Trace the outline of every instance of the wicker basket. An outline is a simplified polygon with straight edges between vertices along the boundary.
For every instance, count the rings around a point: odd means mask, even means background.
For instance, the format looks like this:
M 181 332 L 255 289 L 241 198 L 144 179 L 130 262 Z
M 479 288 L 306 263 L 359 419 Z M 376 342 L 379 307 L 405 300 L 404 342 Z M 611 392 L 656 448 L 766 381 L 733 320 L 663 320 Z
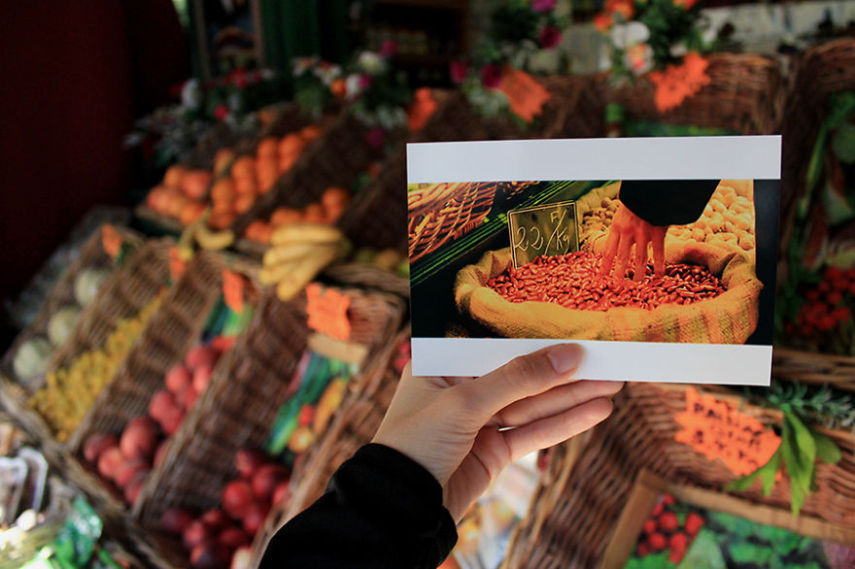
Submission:
M 526 567 L 549 568 L 600 567 L 614 534 L 615 527 L 628 500 L 639 473 L 644 469 L 669 482 L 718 492 L 735 477 L 721 462 L 709 460 L 673 439 L 679 428 L 674 417 L 686 408 L 686 386 L 630 383 L 615 400 L 615 411 L 612 417 L 591 432 L 587 443 L 572 465 L 566 464 L 564 452 L 555 453 L 537 490 L 528 515 L 514 534 L 505 568 Z M 850 432 L 819 429 L 841 448 L 844 456 L 837 465 L 818 465 L 816 477 L 818 490 L 806 500 L 800 518 L 821 520 L 842 527 L 855 528 L 855 438 Z M 726 495 L 789 512 L 789 484 L 786 478 L 777 483 L 770 497 L 765 497 L 759 489 Z M 765 425 L 780 425 L 781 412 L 746 404 L 739 397 L 716 390 L 715 397 L 736 406 Z
M 241 262 L 230 261 L 218 254 L 201 251 L 190 261 L 178 282 L 173 285 L 111 382 L 103 390 L 67 444 L 70 455 L 65 474 L 103 507 L 119 512 L 126 510 L 118 491 L 101 479 L 96 470 L 85 462 L 80 455 L 84 443 L 89 435 L 99 432 L 111 433 L 120 436 L 126 424 L 133 418 L 147 414 L 148 404 L 153 394 L 164 387 L 164 377 L 172 366 L 182 361 L 187 351 L 198 342 L 210 312 L 222 292 L 222 272 L 226 267 L 251 277 L 255 272 L 254 267 L 244 267 Z M 254 306 L 258 295 L 248 290 L 245 301 Z M 156 467 L 149 478 L 156 479 L 157 471 Z
M 344 111 L 329 124 L 319 139 L 307 147 L 295 164 L 277 180 L 272 188 L 257 200 L 250 209 L 236 219 L 233 228 L 237 235 L 242 235 L 251 222 L 258 219 L 268 220 L 277 207 L 292 207 L 301 208 L 312 202 L 319 200 L 325 189 L 331 186 L 351 188 L 356 177 L 367 168 L 371 162 L 381 156 L 382 149 L 372 148 L 366 141 L 368 129 L 348 112 Z M 258 249 L 252 242 L 244 243 L 245 239 L 240 239 L 237 248 L 253 255 Z
M 169 240 L 153 240 L 143 243 L 123 265 L 115 271 L 103 286 L 94 302 L 86 308 L 75 330 L 64 346 L 52 356 L 48 371 L 53 371 L 69 366 L 77 356 L 85 351 L 101 347 L 120 320 L 135 316 L 162 291 L 169 278 Z M 54 439 L 52 430 L 42 416 L 28 405 L 29 393 L 16 384 L 4 380 L 0 392 L 0 401 L 18 423 L 41 443 L 43 452 L 48 460 L 60 467 L 67 461 L 65 447 Z M 33 390 L 38 389 L 41 385 L 34 385 Z
M 17 351 L 25 342 L 37 337 L 46 337 L 48 324 L 51 317 L 60 309 L 66 306 L 78 306 L 74 296 L 74 284 L 79 274 L 85 269 L 114 270 L 115 260 L 104 250 L 102 235 L 105 225 L 97 228 L 80 248 L 76 258 L 68 267 L 51 289 L 41 306 L 35 320 L 19 334 L 0 362 L 0 373 L 10 379 L 15 379 L 12 362 Z M 116 228 L 124 242 L 137 246 L 143 241 L 137 233 L 124 228 Z
M 232 147 L 236 153 L 236 157 L 255 154 L 255 150 L 262 139 L 269 136 L 281 136 L 298 130 L 308 124 L 308 119 L 300 113 L 296 105 L 286 104 L 271 110 L 273 116 L 269 124 L 263 127 L 257 135 L 238 138 L 233 135 L 229 137 L 223 136 L 210 139 L 206 137 L 201 140 L 193 155 L 181 164 L 190 168 L 212 170 L 214 165 L 214 158 L 218 150 L 227 147 Z M 183 227 L 178 219 L 158 213 L 147 206 L 144 200 L 135 210 L 135 214 L 147 223 L 153 224 L 155 228 L 176 235 L 182 233 Z M 230 172 L 232 161 L 225 170 L 213 179 L 206 192 L 206 197 L 215 181 Z
M 451 183 L 449 184 L 435 184 L 408 192 L 409 210 L 408 225 L 409 247 L 409 257 L 412 262 L 435 251 L 448 242 L 463 235 L 483 222 L 493 207 L 496 190 L 495 183 Z
M 255 565 L 260 561 L 269 540 L 281 526 L 311 504 L 323 494 L 334 471 L 362 446 L 370 442 L 381 422 L 396 390 L 400 374 L 393 365 L 398 346 L 403 342 L 409 342 L 408 325 L 407 330 L 399 334 L 395 341 L 391 342 L 376 359 L 372 368 L 366 369 L 359 382 L 352 384 L 346 397 L 335 414 L 330 425 L 322 437 L 312 448 L 295 469 L 293 478 L 298 484 L 292 484 L 292 497 L 284 508 L 274 506 L 262 530 L 257 535 L 253 545 Z
M 309 332 L 307 325 L 305 293 L 285 304 L 279 301 L 270 289 L 263 294 L 249 328 L 215 371 L 209 386 L 172 441 L 157 477 L 147 481 L 133 513 L 150 532 L 129 536 L 142 548 L 148 548 L 150 560 L 161 567 L 174 567 L 175 561 L 186 563 L 186 555 L 178 544 L 157 531 L 162 513 L 167 509 L 180 507 L 199 512 L 218 506 L 224 484 L 238 475 L 233 463 L 235 454 L 241 448 L 262 446 L 267 438 L 277 412 L 288 396 L 287 387 L 306 348 Z M 341 289 L 350 299 L 351 341 L 368 346 L 370 354 L 376 354 L 384 348 L 400 325 L 404 307 L 403 301 L 397 297 L 381 293 L 370 293 L 352 289 Z
M 778 61 L 757 55 L 720 53 L 709 56 L 709 66 L 707 72 L 711 79 L 710 83 L 677 107 L 665 113 L 659 113 L 654 103 L 654 86 L 649 80 L 643 79 L 630 86 L 611 91 L 606 98 L 611 102 L 619 104 L 625 108 L 627 118 L 673 124 L 717 128 L 744 134 L 771 134 L 779 132 L 786 87 Z

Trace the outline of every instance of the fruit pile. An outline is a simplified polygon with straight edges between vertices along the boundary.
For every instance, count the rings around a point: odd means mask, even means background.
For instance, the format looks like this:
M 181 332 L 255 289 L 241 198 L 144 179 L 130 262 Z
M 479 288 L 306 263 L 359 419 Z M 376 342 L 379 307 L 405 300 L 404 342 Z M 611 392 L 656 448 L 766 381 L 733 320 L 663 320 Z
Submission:
M 254 154 L 239 156 L 230 148 L 222 149 L 215 155 L 213 172 L 176 165 L 168 169 L 161 184 L 152 189 L 147 196 L 146 205 L 158 214 L 177 219 L 185 226 L 192 224 L 201 218 L 209 204 L 212 209 L 207 223 L 212 229 L 221 230 L 229 228 L 234 222 L 236 216 L 247 211 L 259 196 L 269 191 L 279 176 L 289 170 L 296 162 L 307 145 L 321 136 L 321 128 L 310 125 L 281 137 L 269 136 L 260 141 Z
M 17 350 L 13 359 L 13 370 L 17 378 L 26 381 L 31 380 L 46 372 L 50 354 L 64 344 L 71 335 L 81 315 L 83 309 L 94 301 L 98 291 L 110 274 L 108 270 L 89 268 L 80 271 L 75 280 L 73 288 L 73 301 L 58 309 L 52 315 L 45 330 L 46 336 L 38 335 L 23 343 Z
M 332 225 L 341 217 L 350 201 L 350 193 L 343 188 L 332 186 L 326 189 L 318 202 L 313 202 L 302 208 L 278 207 L 272 214 L 268 221 L 256 220 L 249 224 L 245 232 L 245 237 L 252 241 L 265 244 L 269 244 L 274 231 L 280 227 L 291 224 L 306 223 Z
M 67 440 L 94 402 L 101 390 L 113 377 L 117 369 L 159 305 L 160 295 L 147 304 L 137 316 L 120 320 L 115 329 L 108 337 L 101 348 L 87 351 L 79 355 L 68 368 L 64 368 L 47 373 L 45 386 L 30 399 L 30 406 L 40 413 L 54 432 L 57 440 L 63 442 Z
M 636 552 L 638 558 L 664 551 L 669 551 L 669 560 L 676 565 L 682 560 L 691 542 L 706 522 L 698 513 L 681 504 L 676 503 L 675 499 L 670 494 L 664 494 L 654 509 L 649 519 L 644 523 L 642 536 L 638 544 Z
M 128 422 L 121 436 L 117 438 L 113 433 L 96 432 L 87 437 L 83 447 L 83 456 L 88 463 L 96 467 L 103 479 L 112 482 L 122 492 L 127 504 L 134 504 L 152 469 L 158 467 L 165 457 L 171 438 L 176 432 L 200 395 L 207 389 L 214 369 L 221 355 L 231 347 L 235 338 L 219 336 L 214 339 L 210 346 L 199 345 L 189 350 L 184 363 L 180 363 L 169 370 L 165 377 L 165 389 L 156 392 L 149 401 L 148 416 L 139 416 Z
M 276 504 L 285 504 L 290 498 L 290 473 L 288 469 L 273 462 L 265 453 L 256 450 L 242 449 L 235 454 L 235 465 L 240 477 L 229 482 L 223 489 L 220 508 L 213 508 L 196 517 L 188 510 L 177 508 L 166 510 L 161 517 L 161 526 L 164 531 L 181 537 L 183 545 L 189 554 L 192 566 L 196 569 L 222 569 L 248 566 L 251 555 L 250 543 L 261 528 L 271 508 Z
M 638 282 L 629 280 L 633 269 L 627 269 L 627 279 L 600 276 L 598 271 L 603 258 L 586 251 L 579 251 L 560 256 L 539 257 L 518 268 L 510 267 L 508 271 L 489 280 L 486 284 L 510 302 L 519 303 L 529 301 L 553 302 L 572 309 L 603 311 L 620 307 L 633 307 L 651 310 L 661 305 L 672 304 L 685 305 L 716 297 L 725 291 L 720 280 L 706 268 L 698 265 L 680 264 L 667 264 L 663 278 L 654 276 L 650 265 L 644 278 Z
M 855 267 L 844 270 L 833 266 L 826 268 L 821 281 L 804 292 L 805 301 L 793 322 L 789 322 L 786 326 L 787 333 L 814 342 L 829 335 L 842 332 L 852 324 L 852 308 L 855 304 Z

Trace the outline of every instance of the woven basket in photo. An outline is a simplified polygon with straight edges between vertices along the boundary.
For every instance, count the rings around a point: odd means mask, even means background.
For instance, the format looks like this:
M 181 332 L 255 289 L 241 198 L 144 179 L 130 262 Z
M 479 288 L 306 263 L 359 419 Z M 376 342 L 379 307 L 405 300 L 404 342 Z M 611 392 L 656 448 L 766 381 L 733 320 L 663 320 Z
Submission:
M 158 543 L 158 560 L 181 559 L 186 565 L 186 556 L 179 543 L 158 532 L 159 522 L 164 510 L 179 507 L 199 513 L 219 505 L 222 489 L 228 481 L 238 476 L 233 460 L 238 449 L 262 447 L 267 439 L 279 409 L 289 396 L 288 387 L 306 348 L 310 332 L 307 321 L 305 293 L 286 303 L 280 301 L 269 288 L 263 294 L 249 328 L 214 372 L 209 386 L 174 437 L 157 476 L 144 487 L 133 513 L 148 532 L 130 537 L 144 547 L 149 543 Z M 367 346 L 369 350 L 368 362 L 387 346 L 394 332 L 399 329 L 405 306 L 400 298 L 388 294 L 350 289 L 340 289 L 350 298 L 349 317 L 351 328 L 350 340 Z
M 673 439 L 679 428 L 674 416 L 686 409 L 686 386 L 630 383 L 616 399 L 613 416 L 591 432 L 587 443 L 568 469 L 560 452 L 554 455 L 532 501 L 528 515 L 515 532 L 504 568 L 599 568 L 639 471 L 645 469 L 670 482 L 722 492 L 725 485 L 736 478 L 720 461 L 707 458 Z M 800 516 L 850 528 L 855 527 L 855 437 L 847 431 L 816 428 L 840 446 L 843 456 L 837 465 L 818 464 L 816 475 L 817 490 L 804 503 Z M 790 508 L 789 481 L 783 476 L 767 498 L 756 485 L 750 491 L 729 493 L 738 498 L 788 512 Z M 727 402 L 767 426 L 781 425 L 781 412 L 747 404 L 738 396 L 716 389 L 713 393 L 717 400 Z
M 120 437 L 127 423 L 136 417 L 148 415 L 148 405 L 153 394 L 165 388 L 165 375 L 170 368 L 183 361 L 188 350 L 198 343 L 210 313 L 223 290 L 222 273 L 225 268 L 252 278 L 256 268 L 236 259 L 229 259 L 215 253 L 200 250 L 187 265 L 181 277 L 170 289 L 112 380 L 103 390 L 68 442 L 69 457 L 66 475 L 102 505 L 120 512 L 126 509 L 119 492 L 108 482 L 101 479 L 94 466 L 86 463 L 82 456 L 83 445 L 88 437 L 95 433 L 110 433 Z M 247 287 L 245 303 L 254 307 L 258 294 L 250 289 L 260 286 L 255 282 L 254 287 Z M 149 480 L 156 481 L 158 468 L 154 467 Z
M 322 278 L 330 280 L 335 283 L 340 285 L 358 287 L 391 293 L 404 298 L 409 298 L 410 292 L 410 286 L 409 279 L 370 264 L 356 263 L 343 263 L 328 267 L 321 274 Z
M 773 377 L 813 385 L 830 385 L 841 390 L 855 391 L 855 357 L 815 353 L 775 347 L 773 354 Z
M 409 325 L 406 330 L 398 335 L 375 360 L 372 367 L 365 369 L 359 381 L 351 385 L 346 396 L 321 439 L 310 450 L 294 471 L 291 497 L 287 504 L 274 507 L 253 543 L 255 565 L 259 562 L 269 540 L 281 526 L 315 501 L 323 494 L 333 473 L 362 446 L 370 442 L 381 422 L 396 390 L 400 374 L 394 367 L 394 361 L 401 343 L 409 341 Z
M 692 126 L 718 128 L 743 134 L 774 134 L 779 132 L 786 89 L 779 62 L 771 58 L 747 54 L 718 53 L 708 56 L 709 66 L 707 70 L 711 82 L 674 109 L 660 114 L 654 103 L 654 86 L 649 80 L 643 79 L 630 86 L 610 91 L 607 97 L 610 102 L 617 103 L 624 107 L 628 119 Z
M 100 348 L 122 319 L 134 317 L 163 291 L 169 281 L 169 249 L 173 245 L 169 239 L 147 241 L 141 244 L 124 264 L 115 271 L 101 288 L 94 302 L 85 309 L 76 328 L 64 346 L 53 355 L 48 366 L 48 372 L 55 371 L 69 366 L 77 356 L 86 351 Z M 65 446 L 55 440 L 53 431 L 45 419 L 29 405 L 30 394 L 14 383 L 4 381 L 0 394 L 2 404 L 22 427 L 39 440 L 46 458 L 54 464 L 64 464 L 66 455 Z M 42 385 L 33 385 L 35 390 Z
M 411 262 L 435 251 L 447 243 L 465 234 L 483 222 L 493 207 L 496 190 L 495 183 L 440 183 L 408 191 L 408 217 L 409 257 Z
M 24 343 L 37 337 L 46 338 L 48 325 L 51 318 L 59 309 L 69 306 L 78 306 L 74 293 L 74 287 L 77 277 L 85 270 L 114 270 L 117 262 L 104 250 L 102 234 L 106 225 L 95 229 L 87 240 L 80 246 L 75 259 L 66 269 L 50 290 L 33 322 L 20 332 L 0 362 L 0 374 L 13 381 L 16 377 L 13 368 L 13 359 L 18 350 Z M 126 228 L 114 227 L 124 242 L 136 248 L 142 241 L 142 236 Z

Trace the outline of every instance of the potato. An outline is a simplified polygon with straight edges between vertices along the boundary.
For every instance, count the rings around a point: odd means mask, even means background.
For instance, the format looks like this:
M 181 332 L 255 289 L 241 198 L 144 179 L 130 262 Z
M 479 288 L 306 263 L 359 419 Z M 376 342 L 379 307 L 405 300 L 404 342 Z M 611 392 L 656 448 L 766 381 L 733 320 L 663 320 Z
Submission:
M 158 441 L 158 429 L 156 423 L 148 417 L 142 416 L 131 421 L 125 429 L 120 441 L 120 448 L 123 455 L 129 459 L 141 459 L 148 460 L 153 454 Z
M 253 499 L 253 493 L 251 487 L 247 482 L 240 480 L 236 480 L 227 484 L 223 491 L 222 498 L 223 509 L 234 519 L 241 519 L 245 516 L 249 509 Z
M 98 460 L 98 470 L 102 477 L 113 481 L 117 469 L 124 461 L 123 454 L 118 446 L 114 446 L 106 449 L 101 454 Z
M 118 446 L 118 439 L 114 434 L 98 432 L 88 436 L 83 447 L 83 454 L 86 461 L 94 465 L 102 453 L 107 449 Z
M 160 422 L 178 407 L 173 393 L 167 390 L 160 390 L 153 395 L 149 403 L 148 410 L 150 416 L 157 421 Z
M 133 459 L 125 461 L 118 466 L 115 472 L 114 480 L 117 486 L 124 488 L 141 472 L 145 472 L 149 470 L 149 464 L 145 461 L 138 459 Z
M 165 380 L 166 386 L 173 394 L 178 394 L 184 391 L 192 382 L 192 377 L 190 372 L 185 366 L 178 364 L 174 366 L 167 372 Z
M 185 360 L 186 365 L 193 370 L 203 366 L 213 369 L 216 362 L 217 356 L 214 350 L 206 346 L 201 346 L 201 345 L 190 349 L 187 354 Z

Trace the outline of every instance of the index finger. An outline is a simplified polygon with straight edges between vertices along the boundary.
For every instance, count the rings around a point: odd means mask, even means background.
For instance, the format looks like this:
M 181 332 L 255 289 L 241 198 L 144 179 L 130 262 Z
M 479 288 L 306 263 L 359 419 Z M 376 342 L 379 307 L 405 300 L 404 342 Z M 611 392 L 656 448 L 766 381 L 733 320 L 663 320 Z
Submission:
M 514 402 L 546 391 L 556 386 L 570 381 L 582 358 L 583 348 L 575 344 L 561 344 L 539 350 L 530 354 L 518 357 L 492 372 L 481 377 L 454 387 L 465 403 L 467 414 L 481 425 L 486 424 L 494 414 Z

